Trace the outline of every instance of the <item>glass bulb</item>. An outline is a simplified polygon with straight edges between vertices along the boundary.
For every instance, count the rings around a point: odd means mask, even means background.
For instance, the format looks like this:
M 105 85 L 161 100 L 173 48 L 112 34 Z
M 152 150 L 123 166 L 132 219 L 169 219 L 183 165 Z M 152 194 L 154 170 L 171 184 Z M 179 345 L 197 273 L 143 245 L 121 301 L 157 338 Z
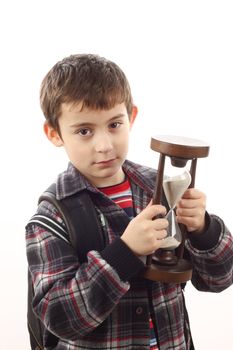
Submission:
M 182 240 L 182 236 L 181 231 L 179 225 L 176 220 L 176 216 L 174 210 L 177 203 L 180 199 L 185 191 L 189 186 L 191 182 L 191 174 L 186 170 L 183 174 L 170 177 L 166 176 L 163 182 L 163 187 L 170 209 L 166 216 L 167 220 L 168 220 L 169 224 L 167 231 L 167 237 L 163 239 L 163 244 L 162 242 L 161 248 L 166 249 L 176 249 L 180 244 Z

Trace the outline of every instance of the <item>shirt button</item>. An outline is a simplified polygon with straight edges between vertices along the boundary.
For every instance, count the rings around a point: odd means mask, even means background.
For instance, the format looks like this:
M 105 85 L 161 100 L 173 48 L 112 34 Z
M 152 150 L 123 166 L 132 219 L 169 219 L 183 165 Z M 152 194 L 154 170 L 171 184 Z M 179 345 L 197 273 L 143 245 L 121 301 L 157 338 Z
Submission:
M 136 308 L 136 313 L 137 315 L 141 315 L 143 312 L 143 308 L 140 306 Z

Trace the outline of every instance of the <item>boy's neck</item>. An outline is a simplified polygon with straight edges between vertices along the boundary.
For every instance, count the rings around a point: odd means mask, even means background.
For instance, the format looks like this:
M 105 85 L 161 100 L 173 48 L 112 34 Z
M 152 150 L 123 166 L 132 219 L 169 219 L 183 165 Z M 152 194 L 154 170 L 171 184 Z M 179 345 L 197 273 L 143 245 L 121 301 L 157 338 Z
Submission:
M 126 175 L 124 173 L 124 177 L 122 181 L 112 184 L 104 186 L 100 186 L 98 187 L 101 191 L 103 188 L 103 190 L 105 189 L 117 187 L 123 184 L 127 181 Z

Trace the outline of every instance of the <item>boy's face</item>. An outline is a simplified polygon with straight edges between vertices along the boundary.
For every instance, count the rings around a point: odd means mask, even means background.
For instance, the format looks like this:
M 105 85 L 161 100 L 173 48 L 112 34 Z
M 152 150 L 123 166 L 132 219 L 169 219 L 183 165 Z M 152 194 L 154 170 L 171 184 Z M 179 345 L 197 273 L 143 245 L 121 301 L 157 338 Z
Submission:
M 126 108 L 124 103 L 117 105 L 109 110 L 95 110 L 84 108 L 82 110 L 82 104 L 74 105 L 63 103 L 61 110 L 61 115 L 59 118 L 59 122 L 61 138 L 56 130 L 45 124 L 45 132 L 49 139 L 57 146 L 64 146 L 67 154 L 72 164 L 94 185 L 98 187 L 110 186 L 122 182 L 124 178 L 124 174 L 122 169 L 122 165 L 126 158 L 128 150 L 129 137 L 129 133 L 132 123 L 136 116 L 137 112 L 136 107 L 134 108 L 131 121 L 129 119 Z

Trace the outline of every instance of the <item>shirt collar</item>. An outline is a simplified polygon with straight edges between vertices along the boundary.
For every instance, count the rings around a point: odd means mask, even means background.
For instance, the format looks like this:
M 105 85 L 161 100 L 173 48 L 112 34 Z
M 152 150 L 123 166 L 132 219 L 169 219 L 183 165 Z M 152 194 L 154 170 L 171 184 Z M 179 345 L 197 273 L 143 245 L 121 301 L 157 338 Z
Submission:
M 100 191 L 94 186 L 74 167 L 72 163 L 69 162 L 67 170 L 62 173 L 58 176 L 57 182 L 56 195 L 59 200 L 72 195 L 79 192 L 83 190 L 87 190 L 96 193 Z M 146 191 L 152 194 L 153 192 L 155 177 L 155 171 L 147 167 L 134 163 L 130 161 L 126 160 L 123 165 L 123 169 L 130 181 L 134 183 Z M 147 181 L 145 181 L 145 176 L 146 174 Z

